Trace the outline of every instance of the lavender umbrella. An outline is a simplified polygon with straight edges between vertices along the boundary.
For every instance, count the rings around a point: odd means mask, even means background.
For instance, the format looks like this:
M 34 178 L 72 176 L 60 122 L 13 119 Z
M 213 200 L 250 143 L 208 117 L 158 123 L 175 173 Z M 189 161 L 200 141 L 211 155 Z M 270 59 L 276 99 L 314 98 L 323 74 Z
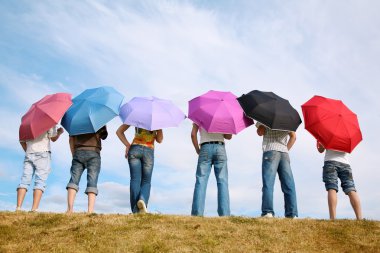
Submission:
M 130 125 L 152 131 L 164 128 L 171 127 L 175 127 L 179 125 L 186 117 L 184 113 L 176 106 L 169 100 L 162 99 L 154 97 L 135 97 L 120 108 L 120 117 L 124 124 Z
M 199 126 L 203 128 L 208 132 L 213 133 L 236 134 L 247 127 L 253 124 L 253 120 L 246 117 L 244 114 L 243 110 L 239 104 L 235 95 L 230 92 L 214 91 L 212 90 L 189 101 L 189 112 L 188 117 Z

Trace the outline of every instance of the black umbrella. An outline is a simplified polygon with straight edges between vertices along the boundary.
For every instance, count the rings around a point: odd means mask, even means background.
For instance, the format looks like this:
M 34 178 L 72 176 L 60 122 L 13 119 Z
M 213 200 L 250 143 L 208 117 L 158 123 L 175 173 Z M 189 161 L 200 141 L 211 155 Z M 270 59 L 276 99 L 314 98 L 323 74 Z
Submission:
M 272 92 L 266 92 L 254 90 L 247 94 L 243 94 L 238 100 L 246 115 L 247 116 L 256 120 L 257 121 L 274 130 L 282 130 L 295 131 L 301 123 L 302 121 L 298 113 L 290 104 L 288 100 L 284 99 Z

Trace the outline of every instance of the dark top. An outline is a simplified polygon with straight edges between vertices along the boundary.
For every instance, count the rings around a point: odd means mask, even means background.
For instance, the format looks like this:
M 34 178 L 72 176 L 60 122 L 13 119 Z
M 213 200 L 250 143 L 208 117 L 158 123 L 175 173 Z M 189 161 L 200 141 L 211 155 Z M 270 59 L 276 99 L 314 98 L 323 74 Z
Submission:
M 107 138 L 108 134 L 106 126 L 104 126 L 101 128 L 95 133 L 84 134 L 72 136 L 73 138 L 74 136 L 74 149 L 77 150 L 90 150 L 98 152 L 100 152 L 101 148 L 102 148 L 101 143 L 101 139 L 104 140 Z

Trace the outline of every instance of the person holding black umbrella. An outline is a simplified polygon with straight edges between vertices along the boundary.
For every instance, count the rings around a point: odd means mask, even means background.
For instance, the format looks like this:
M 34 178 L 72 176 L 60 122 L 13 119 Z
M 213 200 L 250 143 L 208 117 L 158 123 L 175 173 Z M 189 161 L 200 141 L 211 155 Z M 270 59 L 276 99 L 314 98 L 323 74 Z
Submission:
M 276 175 L 278 172 L 282 190 L 284 194 L 285 208 L 285 217 L 292 218 L 298 217 L 295 183 L 290 165 L 289 152 L 296 140 L 296 130 L 302 121 L 297 111 L 291 105 L 289 101 L 272 92 L 253 90 L 247 94 L 243 94 L 238 100 L 246 115 L 257 121 L 257 134 L 263 137 L 262 150 L 263 148 L 262 175 L 262 180 L 263 184 L 262 191 L 262 212 L 260 216 L 270 218 L 274 216 L 273 203 L 273 192 Z
M 271 218 L 275 215 L 273 207 L 273 193 L 276 174 L 278 173 L 281 185 L 282 192 L 284 193 L 285 209 L 285 217 L 290 218 L 296 218 L 298 215 L 296 193 L 295 184 L 290 164 L 289 154 L 288 153 L 296 141 L 296 133 L 293 131 L 273 130 L 258 122 L 256 125 L 257 127 L 257 134 L 263 137 L 262 150 L 263 148 L 262 173 L 262 180 L 263 184 L 262 191 L 262 211 L 261 216 L 265 218 Z

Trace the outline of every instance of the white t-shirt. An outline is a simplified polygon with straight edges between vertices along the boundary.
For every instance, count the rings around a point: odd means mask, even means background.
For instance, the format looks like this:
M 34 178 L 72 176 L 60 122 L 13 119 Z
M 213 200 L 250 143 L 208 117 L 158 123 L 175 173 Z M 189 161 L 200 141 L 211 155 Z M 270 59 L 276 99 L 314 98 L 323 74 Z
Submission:
M 345 164 L 349 164 L 348 155 L 348 153 L 344 152 L 337 151 L 333 150 L 326 149 L 326 151 L 324 161 L 335 161 L 340 162 Z
M 217 141 L 224 142 L 224 135 L 220 133 L 209 133 L 202 128 L 199 127 L 200 137 L 200 144 L 204 143 L 205 142 Z
M 35 139 L 34 140 L 26 141 L 27 148 L 26 153 L 30 153 L 45 152 L 50 151 L 50 139 L 51 137 L 55 137 L 57 134 L 57 130 L 56 126 L 54 126 L 46 132 L 41 135 Z

